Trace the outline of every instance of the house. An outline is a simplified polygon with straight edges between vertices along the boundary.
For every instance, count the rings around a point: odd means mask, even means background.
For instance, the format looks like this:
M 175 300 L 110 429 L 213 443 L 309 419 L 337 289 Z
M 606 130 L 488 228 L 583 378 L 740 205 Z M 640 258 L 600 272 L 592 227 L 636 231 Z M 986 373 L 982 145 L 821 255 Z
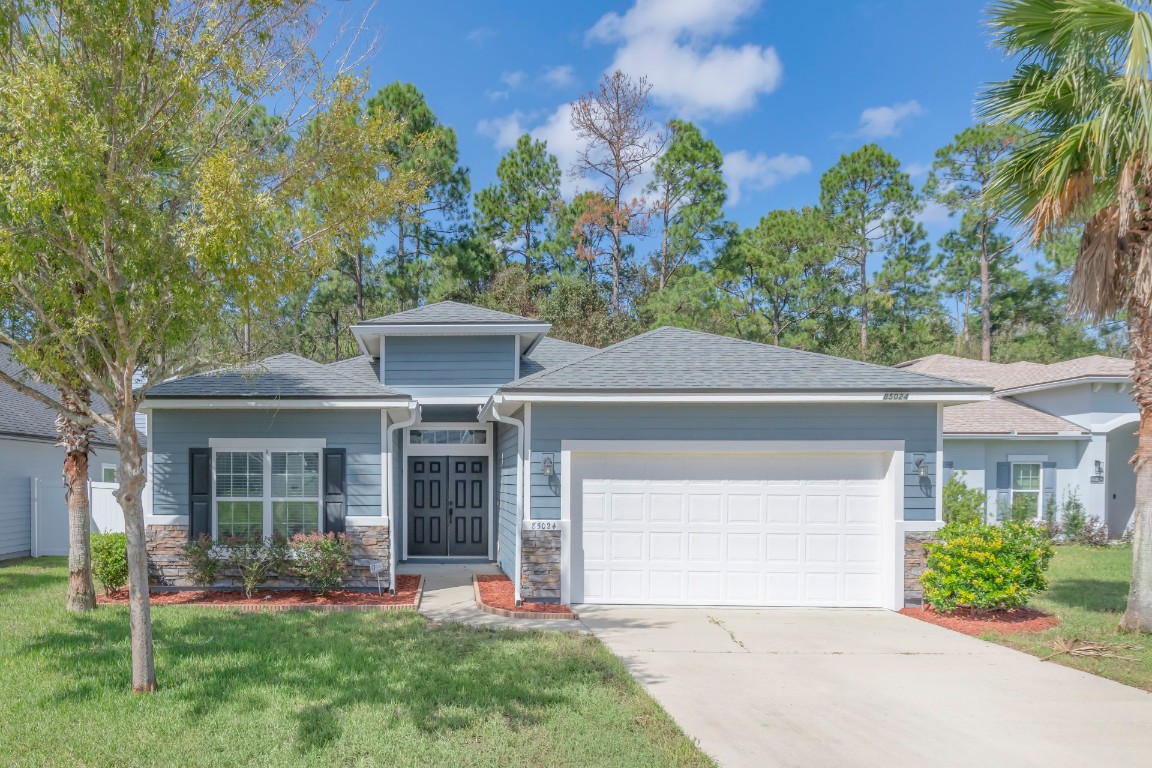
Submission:
M 399 562 L 495 562 L 514 581 L 518 598 L 594 603 L 902 607 L 905 597 L 905 567 L 917 568 L 917 544 L 940 524 L 941 417 L 943 405 L 987 400 L 988 387 L 918 373 L 673 328 L 660 328 L 600 350 L 552 339 L 546 322 L 446 301 L 361 323 L 353 328 L 362 355 L 327 365 L 283 354 L 256 365 L 167 381 L 147 395 L 150 479 L 146 518 L 154 579 L 173 588 L 188 584 L 180 547 L 191 536 L 227 537 L 320 530 L 345 532 L 354 542 L 355 584 L 374 586 L 373 561 L 390 577 Z
M 1041 518 L 1050 506 L 1059 514 L 1067 497 L 1076 494 L 1088 513 L 1106 522 L 1113 537 L 1119 537 L 1131 522 L 1135 503 L 1135 473 L 1129 461 L 1135 452 L 1138 409 L 1131 395 L 1132 361 L 1096 355 L 1046 365 L 1028 362 L 1005 364 L 978 361 L 945 355 L 936 355 L 900 364 L 900 369 L 986 385 L 995 389 L 991 400 L 948 406 L 944 411 L 944 454 L 946 468 L 963 473 L 966 484 L 987 490 L 989 518 L 1001 517 L 1016 502 L 1034 507 Z
M 56 412 L 36 399 L 22 393 L 0 382 L 0 559 L 42 555 L 68 555 L 68 513 L 62 479 L 64 452 L 57 444 Z M 92 445 L 96 452 L 90 457 L 90 478 L 96 487 L 92 496 L 93 505 L 103 512 L 111 499 L 109 489 L 115 488 L 115 473 L 119 465 L 118 455 L 109 436 L 99 428 Z M 59 396 L 52 388 L 31 378 L 23 368 L 13 360 L 8 346 L 0 345 L 0 369 L 44 394 L 54 397 Z M 109 514 L 97 514 L 99 520 L 115 517 Z

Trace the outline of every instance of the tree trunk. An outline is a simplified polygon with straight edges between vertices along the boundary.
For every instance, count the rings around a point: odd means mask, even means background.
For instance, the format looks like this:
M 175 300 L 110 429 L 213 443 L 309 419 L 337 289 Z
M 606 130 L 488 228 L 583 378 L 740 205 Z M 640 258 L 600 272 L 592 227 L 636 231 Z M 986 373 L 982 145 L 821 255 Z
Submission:
M 668 238 L 669 210 L 666 203 L 663 209 L 663 220 L 661 250 L 661 256 L 659 280 L 659 289 L 663 291 L 666 287 L 668 279 Z
M 68 511 L 69 549 L 69 582 L 66 603 L 67 610 L 78 612 L 93 610 L 96 606 L 92 569 L 90 538 L 91 528 L 89 489 L 89 456 L 91 449 L 92 427 L 80 425 L 60 414 L 55 420 L 61 445 L 65 450 L 63 473 Z M 82 408 L 90 402 L 90 397 L 84 397 L 85 403 L 78 403 L 65 392 L 60 390 L 61 403 L 73 413 L 82 413 Z M 87 394 L 81 387 L 77 392 Z
M 1152 308 L 1142 299 L 1129 302 L 1128 315 L 1130 348 L 1134 363 L 1134 396 L 1140 411 L 1137 452 L 1133 459 L 1136 475 L 1136 493 L 1133 526 L 1133 568 L 1127 607 L 1119 625 L 1122 631 L 1152 633 Z
M 135 424 L 135 410 L 129 405 L 118 408 L 115 435 L 120 456 L 119 485 L 116 495 L 124 515 L 127 544 L 132 674 L 132 692 L 147 693 L 157 690 L 150 611 L 148 563 L 142 499 L 146 482 L 138 433 Z
M 355 258 L 356 280 L 356 307 L 358 320 L 362 323 L 365 319 L 364 290 L 364 263 L 362 247 L 357 245 Z
M 982 323 L 981 334 L 981 359 L 986 362 L 991 362 L 991 325 L 990 302 L 990 268 L 987 241 L 987 228 L 981 230 L 981 252 L 980 269 L 981 291 L 981 319 Z
M 861 324 L 860 347 L 861 354 L 863 359 L 867 358 L 868 338 L 869 306 L 867 269 L 867 252 L 865 251 L 860 258 L 860 281 L 861 303 Z

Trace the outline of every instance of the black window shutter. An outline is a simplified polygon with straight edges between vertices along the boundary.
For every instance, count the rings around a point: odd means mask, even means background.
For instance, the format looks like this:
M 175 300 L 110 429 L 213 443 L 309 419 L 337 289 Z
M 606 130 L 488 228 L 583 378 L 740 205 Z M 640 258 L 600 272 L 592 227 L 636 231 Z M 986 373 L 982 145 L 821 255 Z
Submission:
M 211 516 L 212 477 L 211 468 L 211 448 L 190 448 L 189 453 L 189 538 L 195 539 L 202 535 L 212 536 Z
M 324 532 L 345 533 L 346 501 L 346 449 L 342 448 L 324 449 Z

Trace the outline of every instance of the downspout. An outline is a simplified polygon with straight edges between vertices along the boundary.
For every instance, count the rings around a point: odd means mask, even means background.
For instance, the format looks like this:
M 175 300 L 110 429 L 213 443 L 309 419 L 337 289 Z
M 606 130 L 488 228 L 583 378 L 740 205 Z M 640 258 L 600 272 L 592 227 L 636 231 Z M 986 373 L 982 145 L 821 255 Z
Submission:
M 525 434 L 524 422 L 509 416 L 504 416 L 499 413 L 498 407 L 503 401 L 503 397 L 495 396 L 490 411 L 495 422 L 511 425 L 517 427 L 517 495 L 515 542 L 515 576 L 512 580 L 514 585 L 514 603 L 518 606 L 522 604 L 521 589 L 522 559 L 522 532 L 524 501 L 524 482 L 523 473 Z
M 389 571 L 390 593 L 394 595 L 396 590 L 397 576 L 396 572 L 397 564 L 397 549 L 398 543 L 396 535 L 395 518 L 395 508 L 394 469 L 395 461 L 392 452 L 394 443 L 393 436 L 395 430 L 409 426 L 415 423 L 420 417 L 420 405 L 414 402 L 409 404 L 410 417 L 405 420 L 388 425 L 386 432 L 386 450 L 389 458 L 387 466 L 388 479 L 387 490 L 387 498 L 389 533 Z

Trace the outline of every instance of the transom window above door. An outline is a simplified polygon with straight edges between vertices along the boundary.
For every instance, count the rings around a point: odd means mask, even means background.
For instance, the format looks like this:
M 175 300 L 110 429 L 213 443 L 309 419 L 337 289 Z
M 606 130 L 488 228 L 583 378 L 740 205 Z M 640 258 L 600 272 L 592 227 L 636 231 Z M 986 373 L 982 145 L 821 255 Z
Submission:
M 483 429 L 409 429 L 409 444 L 424 445 L 470 445 L 485 444 L 487 440 L 487 432 Z
M 287 537 L 319 530 L 321 510 L 321 449 L 312 450 L 213 450 L 216 539 L 243 538 L 266 538 L 276 535 Z

